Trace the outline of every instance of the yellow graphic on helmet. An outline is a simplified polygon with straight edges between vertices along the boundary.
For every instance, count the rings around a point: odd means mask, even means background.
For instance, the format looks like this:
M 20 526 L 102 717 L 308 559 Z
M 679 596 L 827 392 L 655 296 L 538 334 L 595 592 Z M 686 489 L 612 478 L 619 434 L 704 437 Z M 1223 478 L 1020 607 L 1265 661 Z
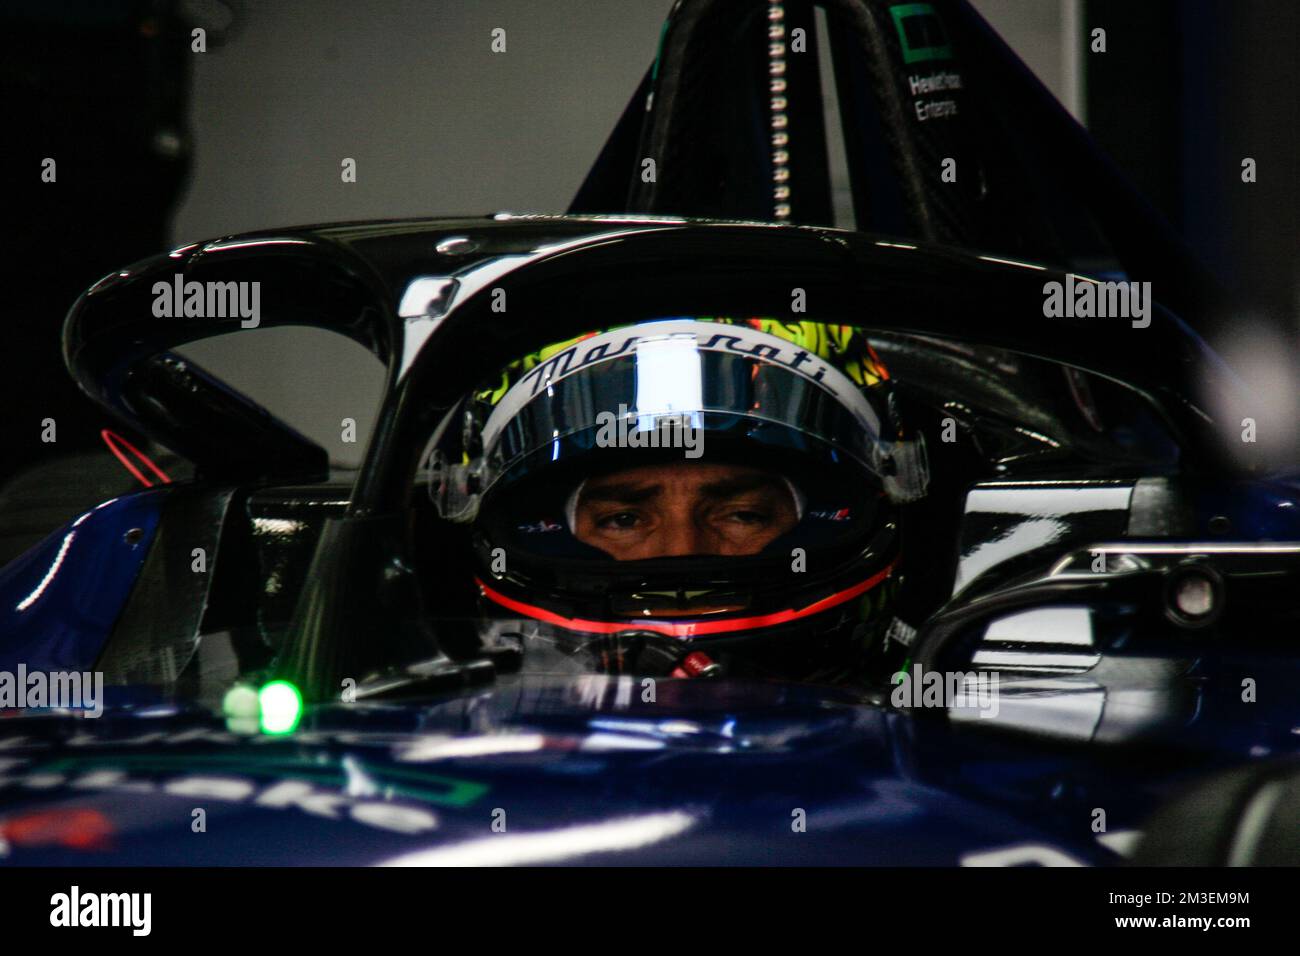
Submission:
M 762 332 L 776 336 L 802 348 L 842 370 L 854 383 L 864 387 L 875 386 L 889 379 L 887 370 L 861 331 L 853 327 L 806 321 L 789 321 L 766 317 L 745 318 L 701 317 L 686 317 L 695 321 L 734 325 L 745 325 Z M 479 399 L 495 406 L 517 380 L 535 367 L 578 342 L 622 326 L 613 326 L 548 345 L 513 362 L 502 372 L 500 384 L 477 393 Z

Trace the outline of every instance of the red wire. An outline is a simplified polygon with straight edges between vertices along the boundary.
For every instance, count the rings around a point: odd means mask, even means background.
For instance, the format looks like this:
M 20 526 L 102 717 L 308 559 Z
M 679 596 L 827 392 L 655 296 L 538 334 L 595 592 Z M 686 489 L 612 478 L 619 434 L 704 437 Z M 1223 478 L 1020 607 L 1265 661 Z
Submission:
M 117 442 L 123 446 L 138 460 L 148 467 L 163 484 L 171 483 L 172 479 L 147 456 L 128 441 L 109 429 L 102 429 L 100 434 L 102 439 L 113 454 L 128 471 L 147 488 L 153 487 L 154 483 L 138 470 L 133 463 L 126 458 L 118 447 Z

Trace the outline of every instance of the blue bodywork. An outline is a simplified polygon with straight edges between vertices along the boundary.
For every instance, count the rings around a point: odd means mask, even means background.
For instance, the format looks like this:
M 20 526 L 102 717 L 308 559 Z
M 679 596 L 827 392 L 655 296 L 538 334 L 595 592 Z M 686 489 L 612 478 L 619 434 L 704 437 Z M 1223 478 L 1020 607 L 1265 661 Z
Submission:
M 158 525 L 162 492 L 144 492 L 107 501 L 74 519 L 0 571 L 0 633 L 6 636 L 0 647 L 0 670 L 13 671 L 20 662 L 33 671 L 82 671 L 91 669 L 130 595 Z
M 485 689 L 407 704 L 331 704 L 310 709 L 294 734 L 268 736 L 195 707 L 125 696 L 100 720 L 37 716 L 8 720 L 0 744 L 0 823 L 9 843 L 5 863 L 24 865 L 558 864 L 1115 865 L 1146 814 L 1194 777 L 1249 757 L 1296 751 L 1300 735 L 1278 716 L 1292 701 L 1274 696 L 1300 676 L 1293 667 L 1269 688 L 1275 703 L 1233 723 L 1230 694 L 1211 691 L 1181 727 L 1135 748 L 1042 741 L 890 710 L 840 690 L 755 682 L 665 681 L 648 702 L 644 683 L 631 677 L 504 678 Z M 1110 817 L 1097 831 L 1098 808 Z
M 1071 839 L 928 780 L 917 761 L 914 720 L 834 694 L 778 685 L 666 682 L 650 704 L 633 678 L 507 681 L 464 697 L 420 705 L 334 705 L 317 709 L 291 737 L 234 733 L 210 716 L 168 705 L 144 706 L 93 721 L 23 719 L 10 724 L 0 759 L 0 806 L 12 846 L 7 862 L 32 865 L 206 864 L 210 865 L 536 863 L 663 864 L 975 864 L 1012 848 L 1025 862 L 1103 864 L 1119 859 L 1081 825 Z M 204 831 L 195 832 L 196 809 L 203 809 Z

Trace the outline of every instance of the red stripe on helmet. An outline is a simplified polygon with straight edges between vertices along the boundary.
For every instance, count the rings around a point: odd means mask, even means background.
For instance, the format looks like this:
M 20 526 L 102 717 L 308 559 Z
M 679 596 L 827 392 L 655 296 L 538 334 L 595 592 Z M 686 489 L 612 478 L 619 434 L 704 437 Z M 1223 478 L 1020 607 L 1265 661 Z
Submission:
M 815 615 L 856 598 L 874 587 L 890 576 L 896 567 L 896 559 L 882 570 L 865 580 L 802 608 L 785 610 L 751 617 L 679 622 L 644 620 L 613 622 L 564 617 L 540 607 L 510 598 L 491 588 L 479 579 L 475 579 L 483 595 L 500 606 L 533 619 L 574 631 L 608 634 L 634 629 L 647 630 L 682 639 L 726 633 L 745 629 L 775 626 Z

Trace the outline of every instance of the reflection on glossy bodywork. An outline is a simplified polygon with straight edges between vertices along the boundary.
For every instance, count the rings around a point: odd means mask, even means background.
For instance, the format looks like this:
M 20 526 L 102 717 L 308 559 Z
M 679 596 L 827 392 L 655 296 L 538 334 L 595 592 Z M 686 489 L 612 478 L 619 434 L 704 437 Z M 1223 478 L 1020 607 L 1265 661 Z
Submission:
M 127 600 L 152 542 L 162 500 L 160 493 L 145 492 L 107 501 L 75 519 L 0 571 L 0 669 L 13 671 L 20 661 L 31 671 L 82 671 L 91 669 Z

